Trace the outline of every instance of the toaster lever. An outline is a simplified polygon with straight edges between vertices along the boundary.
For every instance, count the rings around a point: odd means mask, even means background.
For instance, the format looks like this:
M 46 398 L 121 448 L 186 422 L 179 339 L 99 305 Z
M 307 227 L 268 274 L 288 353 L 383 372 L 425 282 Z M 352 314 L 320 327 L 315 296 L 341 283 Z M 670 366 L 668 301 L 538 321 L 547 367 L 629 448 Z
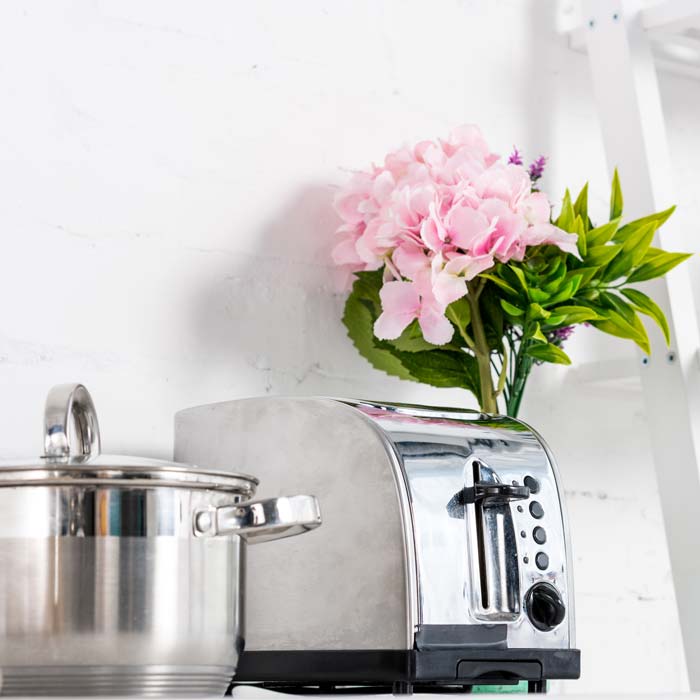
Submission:
M 509 502 L 529 498 L 530 490 L 527 486 L 514 483 L 502 483 L 494 470 L 480 460 L 476 458 L 472 463 L 473 481 L 463 489 L 468 532 L 472 583 L 471 610 L 476 619 L 493 622 L 516 621 L 520 614 L 520 575 L 514 524 Z
M 530 496 L 530 489 L 526 486 L 522 486 L 499 483 L 481 481 L 474 484 L 474 486 L 465 488 L 465 503 L 480 503 L 485 507 L 491 504 L 504 504 L 510 501 L 526 499 Z

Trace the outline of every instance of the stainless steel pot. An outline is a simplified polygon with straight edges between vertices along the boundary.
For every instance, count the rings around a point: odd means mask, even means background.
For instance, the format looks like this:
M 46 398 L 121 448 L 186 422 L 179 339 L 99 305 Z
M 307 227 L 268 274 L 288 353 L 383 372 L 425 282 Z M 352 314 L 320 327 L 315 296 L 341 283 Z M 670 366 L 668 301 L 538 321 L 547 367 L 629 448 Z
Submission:
M 245 545 L 302 533 L 321 524 L 318 503 L 313 496 L 295 496 L 251 502 L 258 482 L 253 476 L 208 471 L 185 465 L 151 460 L 101 455 L 98 422 L 90 395 L 82 385 L 60 385 L 49 392 L 45 415 L 45 455 L 34 462 L 0 465 L 0 666 L 3 694 L 64 695 L 166 695 L 223 694 L 233 676 L 243 644 L 243 588 L 245 572 Z M 71 417 L 75 424 L 76 440 L 68 438 Z

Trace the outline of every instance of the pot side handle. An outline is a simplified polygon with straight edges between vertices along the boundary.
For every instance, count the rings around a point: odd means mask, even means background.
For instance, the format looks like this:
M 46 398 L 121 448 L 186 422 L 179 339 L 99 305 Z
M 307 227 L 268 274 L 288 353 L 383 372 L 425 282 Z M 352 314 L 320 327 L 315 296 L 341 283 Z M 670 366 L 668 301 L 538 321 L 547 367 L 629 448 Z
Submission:
M 208 508 L 195 512 L 193 520 L 193 528 L 195 536 L 204 537 L 238 535 L 251 544 L 289 537 L 307 532 L 321 525 L 322 521 L 318 499 L 307 494 L 254 501 L 247 501 L 232 505 Z

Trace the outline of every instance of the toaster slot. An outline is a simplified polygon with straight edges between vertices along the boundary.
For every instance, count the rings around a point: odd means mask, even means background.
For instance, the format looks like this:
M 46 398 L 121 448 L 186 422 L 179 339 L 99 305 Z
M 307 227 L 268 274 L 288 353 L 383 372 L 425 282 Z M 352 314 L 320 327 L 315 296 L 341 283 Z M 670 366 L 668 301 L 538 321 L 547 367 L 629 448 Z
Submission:
M 481 609 L 488 609 L 489 605 L 489 596 L 488 587 L 485 545 L 484 546 L 483 507 L 481 501 L 474 500 L 476 536 L 476 553 L 478 562 L 479 586 L 481 598 Z M 481 463 L 475 460 L 472 464 L 473 474 L 473 484 L 481 483 Z
M 474 616 L 478 619 L 493 621 L 511 621 L 517 619 L 520 613 L 520 580 L 516 534 L 509 502 L 529 497 L 528 487 L 501 483 L 497 474 L 480 460 L 473 460 L 471 477 L 472 485 L 466 488 L 466 500 L 469 545 L 471 561 L 472 593 L 471 598 Z

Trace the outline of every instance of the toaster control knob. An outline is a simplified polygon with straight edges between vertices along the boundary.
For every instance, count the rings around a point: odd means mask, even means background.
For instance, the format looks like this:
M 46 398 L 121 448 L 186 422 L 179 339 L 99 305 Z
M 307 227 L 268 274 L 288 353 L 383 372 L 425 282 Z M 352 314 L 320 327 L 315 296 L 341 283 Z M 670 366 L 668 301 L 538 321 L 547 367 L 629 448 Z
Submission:
M 541 631 L 548 631 L 553 629 L 563 621 L 566 610 L 560 594 L 555 587 L 548 583 L 540 582 L 530 588 L 525 597 L 525 606 L 527 614 L 534 627 Z

